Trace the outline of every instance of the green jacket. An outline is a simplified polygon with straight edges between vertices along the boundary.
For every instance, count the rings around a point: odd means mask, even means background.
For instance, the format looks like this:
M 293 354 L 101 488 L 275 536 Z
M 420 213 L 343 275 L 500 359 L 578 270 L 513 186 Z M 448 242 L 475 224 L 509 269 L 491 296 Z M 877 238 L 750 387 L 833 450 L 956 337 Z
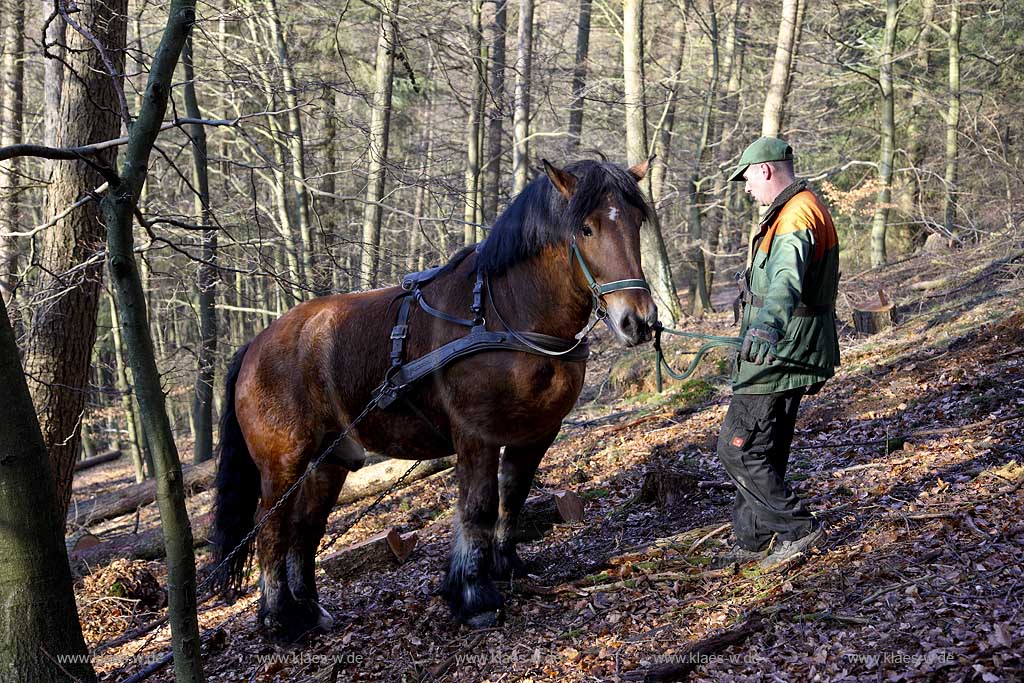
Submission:
M 741 338 L 749 327 L 775 329 L 780 335 L 776 360 L 770 364 L 758 365 L 737 358 L 732 377 L 733 393 L 760 394 L 779 392 L 805 386 L 814 386 L 813 391 L 834 374 L 834 368 L 839 365 L 839 351 L 835 320 L 835 304 L 839 277 L 837 235 L 828 209 L 803 181 L 797 181 L 782 192 L 769 208 L 761 222 L 760 231 L 751 244 L 752 262 L 745 276 L 748 293 L 742 316 Z

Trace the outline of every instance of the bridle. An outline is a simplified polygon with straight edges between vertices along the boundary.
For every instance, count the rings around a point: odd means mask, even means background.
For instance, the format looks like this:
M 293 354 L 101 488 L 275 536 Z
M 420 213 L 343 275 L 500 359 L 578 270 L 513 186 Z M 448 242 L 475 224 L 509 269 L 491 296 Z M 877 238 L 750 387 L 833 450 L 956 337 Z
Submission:
M 569 263 L 571 269 L 573 258 L 578 262 L 592 296 L 595 313 L 599 318 L 607 318 L 607 309 L 603 300 L 604 295 L 617 291 L 635 289 L 651 292 L 650 284 L 645 280 L 636 278 L 616 280 L 603 284 L 598 283 L 591 273 L 580 251 L 576 241 L 576 233 L 574 233 L 569 243 Z

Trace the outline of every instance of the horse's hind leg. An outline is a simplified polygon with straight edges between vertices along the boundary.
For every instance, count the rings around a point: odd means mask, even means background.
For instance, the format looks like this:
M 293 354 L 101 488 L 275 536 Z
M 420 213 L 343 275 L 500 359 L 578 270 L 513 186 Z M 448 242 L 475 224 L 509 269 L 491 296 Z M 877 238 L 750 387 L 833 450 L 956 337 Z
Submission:
M 503 603 L 499 592 L 490 577 L 494 526 L 498 512 L 498 487 L 497 476 L 499 447 L 468 439 L 456 437 L 458 456 L 456 471 L 459 485 L 459 497 L 450 565 L 441 591 L 457 619 L 474 627 L 494 626 Z
M 259 626 L 270 636 L 290 641 L 296 639 L 310 628 L 298 618 L 295 602 L 290 592 L 287 577 L 287 555 L 290 542 L 290 532 L 288 528 L 294 498 L 287 500 L 270 517 L 265 516 L 288 487 L 278 485 L 269 496 L 266 489 L 260 506 L 258 518 L 264 521 L 257 538 L 257 555 L 261 571 L 260 582 L 260 606 L 257 618 Z
M 517 541 L 515 535 L 519 515 L 530 490 L 538 465 L 557 434 L 556 432 L 548 437 L 528 446 L 506 446 L 501 462 L 499 478 L 500 501 L 497 521 L 495 526 L 494 551 L 492 574 L 496 579 L 508 579 L 523 573 L 523 565 L 516 551 Z
M 328 517 L 335 504 L 348 472 L 347 468 L 326 460 L 307 478 L 296 493 L 297 498 L 291 514 L 291 531 L 293 539 L 288 551 L 287 563 L 288 573 L 288 585 L 300 611 L 307 613 L 307 620 L 315 616 L 317 625 L 326 630 L 333 626 L 333 619 L 319 603 L 315 577 L 315 558 L 319 543 L 324 534 Z

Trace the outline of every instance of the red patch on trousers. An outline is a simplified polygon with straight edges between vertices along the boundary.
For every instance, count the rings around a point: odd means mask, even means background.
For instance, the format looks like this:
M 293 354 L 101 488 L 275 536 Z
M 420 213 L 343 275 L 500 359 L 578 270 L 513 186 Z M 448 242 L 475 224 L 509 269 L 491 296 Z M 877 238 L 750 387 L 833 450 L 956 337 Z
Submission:
M 744 444 L 744 441 L 742 437 L 735 437 L 731 442 L 733 446 L 738 448 L 742 448 Z

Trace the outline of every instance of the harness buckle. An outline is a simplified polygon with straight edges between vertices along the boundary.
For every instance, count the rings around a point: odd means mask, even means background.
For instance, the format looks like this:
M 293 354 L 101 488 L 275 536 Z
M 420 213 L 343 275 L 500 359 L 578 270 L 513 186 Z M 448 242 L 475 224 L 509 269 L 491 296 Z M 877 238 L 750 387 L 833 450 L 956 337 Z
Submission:
M 408 333 L 408 325 L 402 324 L 393 327 L 390 338 L 393 340 L 406 338 Z

